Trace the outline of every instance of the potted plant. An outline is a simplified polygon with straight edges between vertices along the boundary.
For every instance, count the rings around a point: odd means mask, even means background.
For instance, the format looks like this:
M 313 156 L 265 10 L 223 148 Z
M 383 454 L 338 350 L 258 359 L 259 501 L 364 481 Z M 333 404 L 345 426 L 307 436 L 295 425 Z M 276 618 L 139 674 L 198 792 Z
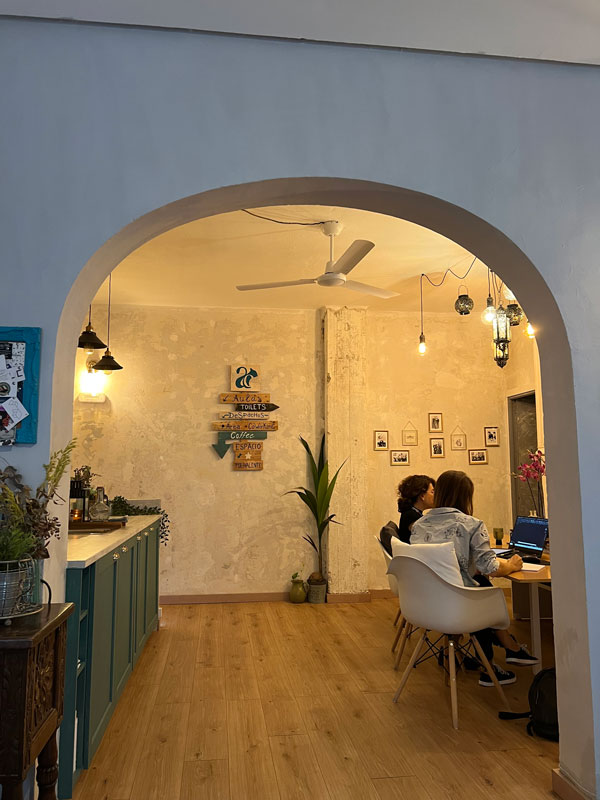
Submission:
M 90 489 L 91 485 L 91 481 L 93 477 L 99 477 L 99 474 L 93 473 L 91 467 L 88 465 L 84 465 L 74 469 L 73 476 L 70 481 L 71 487 L 71 491 L 80 491 L 84 489 Z M 71 496 L 75 496 L 72 493 Z
M 30 487 L 24 484 L 21 475 L 11 465 L 0 471 L 0 617 L 7 618 L 18 615 L 24 604 L 30 606 L 33 595 L 35 567 L 34 561 L 48 557 L 47 543 L 52 536 L 59 536 L 59 520 L 48 511 L 49 500 L 56 502 L 58 484 L 68 467 L 71 453 L 75 445 L 75 439 L 64 448 L 52 454 L 49 463 L 44 466 L 45 478 L 33 493 Z
M 290 602 L 295 603 L 301 603 L 305 602 L 307 596 L 307 592 L 304 580 L 300 576 L 299 572 L 296 572 L 291 576 L 292 586 L 289 594 Z
M 313 487 L 312 491 L 305 487 L 298 487 L 285 494 L 296 494 L 310 510 L 314 518 L 316 527 L 316 538 L 308 534 L 303 537 L 317 553 L 318 563 L 318 569 L 308 577 L 308 601 L 312 603 L 321 603 L 325 602 L 327 582 L 323 572 L 323 551 L 326 535 L 330 522 L 336 522 L 334 514 L 329 514 L 329 506 L 331 498 L 338 476 L 343 464 L 337 470 L 330 482 L 329 477 L 329 467 L 324 455 L 325 441 L 325 435 L 323 435 L 317 464 L 309 445 L 301 436 L 299 438 L 308 455 L 309 465 Z
M 543 484 L 543 478 L 546 473 L 545 455 L 541 449 L 534 451 L 528 451 L 528 460 L 518 466 L 516 477 L 521 481 L 527 483 L 534 509 L 535 516 L 541 517 L 545 517 L 545 508 Z

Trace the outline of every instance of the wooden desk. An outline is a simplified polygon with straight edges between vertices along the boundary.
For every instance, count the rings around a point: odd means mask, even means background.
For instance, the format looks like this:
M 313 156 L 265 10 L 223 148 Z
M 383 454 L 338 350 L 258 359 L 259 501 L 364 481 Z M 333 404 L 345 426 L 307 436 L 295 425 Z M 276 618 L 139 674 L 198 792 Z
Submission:
M 539 596 L 539 588 L 551 589 L 548 585 L 551 583 L 551 567 L 548 565 L 537 571 L 526 571 L 522 570 L 511 574 L 505 577 L 515 583 L 526 584 L 529 586 L 530 602 L 530 620 L 532 640 L 532 652 L 539 660 L 539 664 L 533 667 L 534 674 L 538 673 L 542 668 L 542 657 Z
M 46 606 L 36 614 L 14 619 L 9 626 L 0 625 L 0 779 L 3 800 L 23 800 L 22 783 L 30 766 L 38 759 L 37 779 L 40 800 L 56 800 L 55 785 L 58 773 L 56 731 L 62 719 L 65 669 L 66 623 L 75 606 L 70 603 Z

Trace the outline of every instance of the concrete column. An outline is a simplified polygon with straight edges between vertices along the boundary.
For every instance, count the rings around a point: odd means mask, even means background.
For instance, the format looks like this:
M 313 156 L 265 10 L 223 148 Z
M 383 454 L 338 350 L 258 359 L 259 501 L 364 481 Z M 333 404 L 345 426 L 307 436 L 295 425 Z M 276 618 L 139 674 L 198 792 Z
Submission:
M 368 445 L 368 433 L 365 429 L 366 377 L 366 308 L 325 308 L 324 322 L 325 414 L 326 448 L 330 468 L 333 472 L 346 459 L 337 481 L 330 508 L 341 525 L 330 525 L 327 564 L 330 594 L 360 594 L 368 591 L 368 564 L 366 512 L 366 453 Z

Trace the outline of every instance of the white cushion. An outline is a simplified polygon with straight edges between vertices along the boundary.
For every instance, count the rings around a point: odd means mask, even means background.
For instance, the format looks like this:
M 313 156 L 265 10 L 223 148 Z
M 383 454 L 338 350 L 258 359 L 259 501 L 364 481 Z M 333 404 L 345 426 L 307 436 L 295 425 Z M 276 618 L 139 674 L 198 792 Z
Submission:
M 463 587 L 464 583 L 461 574 L 453 542 L 418 544 L 408 544 L 396 539 L 392 539 L 392 551 L 394 556 L 407 556 L 417 559 L 429 567 L 440 577 L 448 583 Z

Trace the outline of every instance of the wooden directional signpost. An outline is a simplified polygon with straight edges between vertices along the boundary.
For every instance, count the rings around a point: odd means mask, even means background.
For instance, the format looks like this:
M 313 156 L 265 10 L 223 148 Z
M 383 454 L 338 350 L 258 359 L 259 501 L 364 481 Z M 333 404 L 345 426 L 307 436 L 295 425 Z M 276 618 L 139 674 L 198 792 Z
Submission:
M 221 403 L 235 405 L 230 410 L 219 412 L 217 421 L 212 421 L 212 429 L 218 432 L 218 442 L 212 445 L 221 460 L 233 444 L 233 470 L 238 471 L 257 472 L 263 469 L 262 455 L 264 442 L 267 438 L 267 432 L 278 431 L 278 420 L 270 420 L 270 413 L 280 407 L 270 401 L 270 394 L 256 391 L 261 385 L 261 368 L 253 364 L 236 364 L 231 366 L 231 392 L 221 393 L 219 399 Z M 242 386 L 244 390 L 237 391 Z

